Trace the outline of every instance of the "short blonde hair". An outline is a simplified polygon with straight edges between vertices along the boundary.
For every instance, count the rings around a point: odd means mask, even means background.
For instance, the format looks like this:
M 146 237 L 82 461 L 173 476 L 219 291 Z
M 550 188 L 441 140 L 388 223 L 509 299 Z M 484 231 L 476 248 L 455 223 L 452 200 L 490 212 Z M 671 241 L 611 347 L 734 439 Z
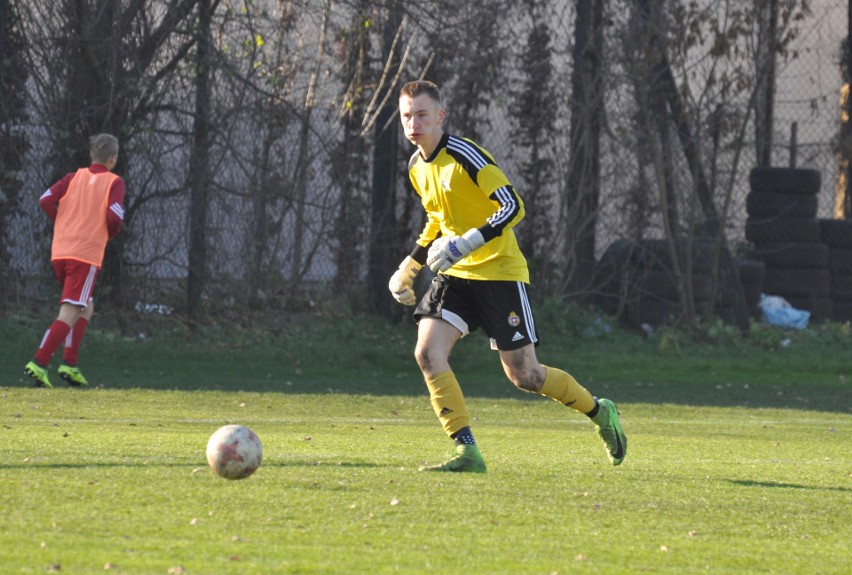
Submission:
M 110 134 L 103 133 L 91 137 L 89 141 L 91 158 L 93 162 L 104 164 L 112 157 L 117 157 L 119 149 L 118 141 L 116 137 Z
M 425 80 L 418 80 L 416 81 L 409 82 L 402 87 L 400 95 L 409 97 L 413 99 L 423 94 L 427 94 L 431 99 L 440 104 L 442 102 L 440 91 L 437 85 L 432 82 Z

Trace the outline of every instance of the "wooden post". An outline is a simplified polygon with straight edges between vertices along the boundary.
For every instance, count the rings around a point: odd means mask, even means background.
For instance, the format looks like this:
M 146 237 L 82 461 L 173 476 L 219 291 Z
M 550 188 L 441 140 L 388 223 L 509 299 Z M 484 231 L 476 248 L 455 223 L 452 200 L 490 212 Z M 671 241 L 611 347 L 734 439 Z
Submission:
M 798 124 L 795 120 L 791 126 L 790 143 L 790 147 L 789 168 L 797 168 L 797 138 Z
M 773 132 L 775 96 L 776 64 L 778 12 L 778 0 L 769 0 L 762 15 L 761 27 L 763 39 L 761 50 L 762 57 L 758 61 L 758 68 L 759 94 L 757 102 L 755 124 L 756 155 L 757 165 L 767 167 L 772 165 Z

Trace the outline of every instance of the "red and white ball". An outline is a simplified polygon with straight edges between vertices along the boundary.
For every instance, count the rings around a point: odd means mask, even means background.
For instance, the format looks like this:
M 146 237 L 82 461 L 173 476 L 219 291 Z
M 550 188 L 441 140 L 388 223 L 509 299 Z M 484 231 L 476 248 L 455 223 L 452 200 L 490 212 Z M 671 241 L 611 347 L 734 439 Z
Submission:
M 208 463 L 212 470 L 220 476 L 229 479 L 242 479 L 250 476 L 257 470 L 261 463 L 263 454 L 262 445 L 259 438 L 252 430 L 245 426 L 232 424 L 219 428 L 210 438 L 207 445 L 206 454 Z

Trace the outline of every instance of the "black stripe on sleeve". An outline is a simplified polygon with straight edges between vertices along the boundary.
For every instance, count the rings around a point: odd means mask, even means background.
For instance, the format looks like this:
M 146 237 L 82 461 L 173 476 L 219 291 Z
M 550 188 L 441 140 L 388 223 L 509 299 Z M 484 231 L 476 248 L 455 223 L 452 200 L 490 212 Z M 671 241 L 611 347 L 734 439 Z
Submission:
M 449 136 L 447 140 L 446 147 L 447 153 L 451 155 L 466 171 L 474 183 L 478 185 L 477 179 L 479 171 L 487 165 L 494 163 L 474 144 L 464 139 L 453 136 Z
M 501 235 L 504 228 L 517 217 L 520 210 L 520 199 L 511 184 L 498 189 L 489 196 L 489 198 L 499 203 L 499 209 L 486 220 L 497 231 L 496 235 Z

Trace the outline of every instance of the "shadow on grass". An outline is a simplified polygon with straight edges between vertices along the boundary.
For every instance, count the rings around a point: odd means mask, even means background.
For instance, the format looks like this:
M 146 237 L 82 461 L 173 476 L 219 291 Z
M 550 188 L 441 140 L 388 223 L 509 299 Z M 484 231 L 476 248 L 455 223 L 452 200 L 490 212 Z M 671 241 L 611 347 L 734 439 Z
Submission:
M 150 319 L 137 319 L 138 325 L 127 333 L 147 333 L 146 337 L 116 337 L 114 331 L 93 329 L 81 353 L 81 366 L 94 387 L 128 390 L 133 389 L 280 393 L 285 394 L 341 394 L 385 396 L 426 396 L 426 390 L 413 356 L 415 331 L 411 325 L 388 325 L 359 319 L 301 323 L 285 317 L 280 325 L 290 327 L 300 338 L 259 338 L 266 333 L 260 326 L 214 334 L 207 339 L 190 332 L 173 335 L 172 331 L 183 324 L 172 319 L 150 325 Z M 541 362 L 565 369 L 595 395 L 619 402 L 727 407 L 798 409 L 852 415 L 852 382 L 846 382 L 846 372 L 852 377 L 852 364 L 847 347 L 821 346 L 805 341 L 782 350 L 766 351 L 747 345 L 698 347 L 679 352 L 659 352 L 656 344 L 616 338 L 611 341 L 585 342 L 546 340 L 537 353 Z M 467 398 L 542 400 L 539 396 L 518 391 L 505 377 L 497 354 L 487 348 L 487 339 L 480 333 L 464 338 L 454 350 L 450 361 Z M 14 325 L 0 331 L 0 386 L 28 387 L 32 384 L 21 373 L 32 351 L 38 330 Z M 51 378 L 60 359 L 54 357 Z
M 112 462 L 90 463 L 48 463 L 28 462 L 13 464 L 0 464 L 0 470 L 29 469 L 76 469 L 80 470 L 91 469 L 130 468 L 207 468 L 206 462 L 199 462 L 195 465 L 184 463 L 134 463 Z M 272 467 L 279 468 L 309 468 L 316 467 L 349 468 L 355 469 L 362 468 L 396 467 L 392 465 L 384 465 L 370 462 L 356 461 L 326 461 L 310 460 L 298 461 L 264 460 L 261 467 L 268 468 Z
M 749 487 L 772 488 L 796 489 L 830 491 L 847 492 L 852 492 L 852 488 L 837 486 L 828 487 L 818 486 L 811 486 L 799 484 L 771 482 L 748 480 L 727 480 L 728 482 L 738 486 Z
M 292 468 L 301 467 L 301 468 L 324 467 L 357 469 L 364 468 L 382 468 L 384 467 L 393 468 L 398 466 L 391 465 L 379 464 L 370 462 L 340 461 L 319 461 L 315 460 L 295 461 L 287 461 L 276 460 L 268 462 L 264 461 L 263 466 L 266 467 Z
M 7 464 L 0 464 L 0 469 L 61 469 L 81 469 L 79 470 L 92 469 L 125 468 L 174 468 L 189 467 L 184 463 L 159 463 L 155 464 L 137 463 L 67 463 L 47 463 L 29 462 L 31 463 Z
M 706 385 L 670 382 L 650 384 L 624 383 L 602 383 L 599 389 L 590 384 L 589 389 L 597 395 L 601 395 L 626 403 L 672 404 L 717 407 L 733 407 L 808 410 L 852 414 L 852 385 L 843 386 L 830 384 L 801 386 L 796 381 L 780 381 L 772 384 L 716 384 Z
M 778 383 L 711 384 L 658 381 L 654 383 L 599 381 L 578 379 L 594 396 L 610 398 L 618 403 L 638 403 L 728 407 L 793 409 L 852 414 L 852 385 L 830 384 L 801 386 L 795 381 L 779 379 Z M 344 394 L 376 396 L 426 396 L 427 391 L 415 367 L 401 377 L 382 375 L 366 380 L 361 372 L 351 375 L 301 375 L 297 377 L 253 377 L 248 374 L 230 377 L 222 370 L 212 369 L 215 378 L 182 375 L 178 366 L 171 367 L 176 371 L 155 377 L 144 374 L 131 378 L 123 374 L 110 374 L 109 368 L 100 369 L 96 366 L 86 373 L 95 385 L 90 388 L 73 388 L 72 392 L 87 393 L 97 392 L 100 388 L 125 390 L 140 389 L 186 391 L 208 391 L 324 395 Z M 471 398 L 505 399 L 541 401 L 540 395 L 519 391 L 500 373 L 484 377 L 482 373 L 463 369 L 456 372 L 465 396 Z M 4 383 L 17 388 L 32 387 L 31 383 L 22 379 Z M 342 367 L 331 364 L 329 371 L 339 373 Z M 54 389 L 63 390 L 67 386 L 57 385 Z

